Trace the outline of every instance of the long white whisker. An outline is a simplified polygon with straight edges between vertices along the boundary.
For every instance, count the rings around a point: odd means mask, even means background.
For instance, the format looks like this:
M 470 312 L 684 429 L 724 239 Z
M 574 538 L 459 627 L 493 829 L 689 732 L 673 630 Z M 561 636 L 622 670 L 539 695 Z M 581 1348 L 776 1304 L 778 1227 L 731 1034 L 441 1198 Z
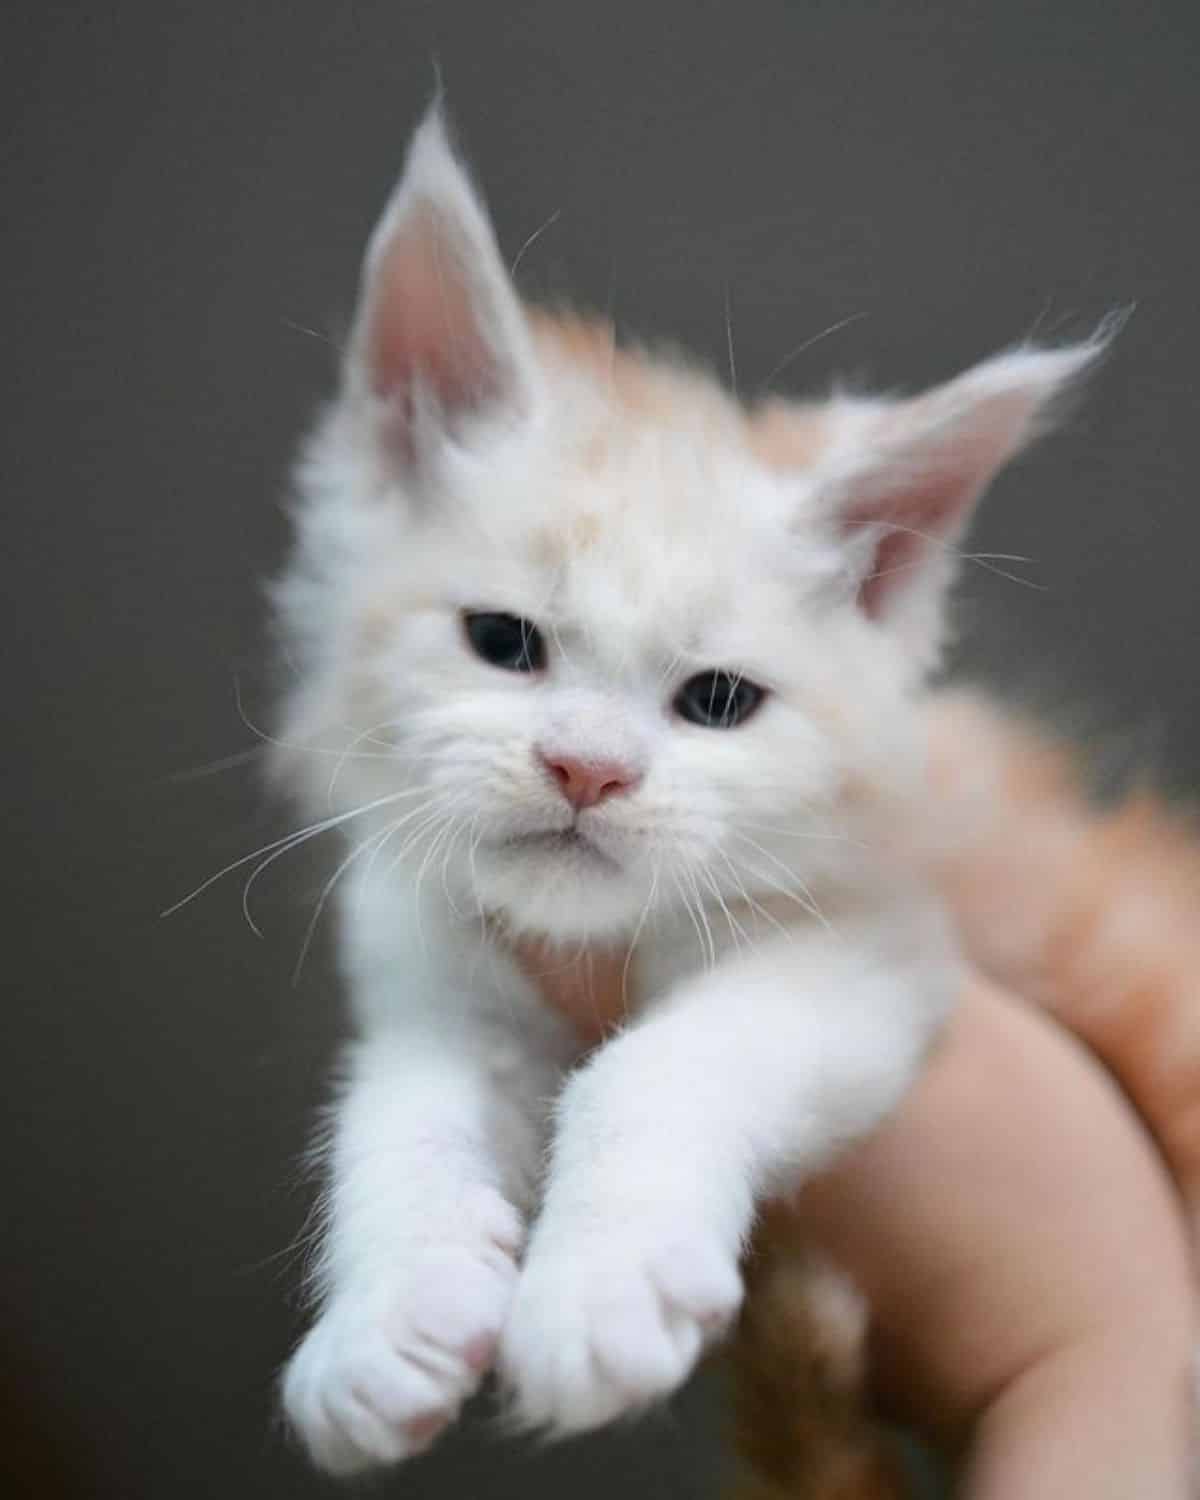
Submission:
M 448 833 L 453 833 L 455 826 L 452 815 L 442 810 L 440 825 L 433 837 L 419 867 L 415 883 L 419 891 L 426 872 L 437 853 L 441 848 Z
M 696 907 L 698 916 L 704 928 L 708 953 L 708 966 L 710 970 L 716 967 L 717 951 L 714 937 L 698 882 L 693 872 L 689 870 L 684 870 L 696 900 Z
M 385 831 L 385 836 L 373 851 L 364 871 L 360 893 L 360 899 L 365 896 L 374 867 L 380 853 L 393 836 L 411 823 L 413 819 L 425 815 L 435 806 L 436 798 L 430 794 L 418 807 L 409 809 L 399 818 L 391 822 Z
M 737 891 L 738 897 L 751 912 L 756 933 L 759 918 L 764 919 L 780 933 L 790 936 L 786 927 L 769 911 L 762 906 L 748 890 L 735 865 L 723 849 L 718 848 L 717 852 L 727 868 L 730 877 Z
M 701 871 L 706 883 L 712 891 L 726 920 L 735 949 L 740 952 L 742 941 L 752 948 L 753 944 L 745 930 L 735 919 L 718 884 L 706 866 Z
M 680 896 L 686 914 L 689 918 L 695 931 L 703 960 L 704 952 L 704 942 L 702 930 L 698 920 L 692 908 L 691 903 L 678 871 L 671 869 L 670 873 Z
M 173 784 L 184 783 L 230 769 L 263 754 L 263 747 L 256 745 L 231 754 L 211 762 L 168 774 L 162 779 L 168 783 Z
M 518 268 L 526 253 L 541 236 L 547 230 L 558 220 L 563 210 L 558 208 L 537 228 L 528 236 L 519 249 L 509 269 L 510 277 L 515 277 Z
M 728 361 L 731 392 L 735 399 L 738 397 L 738 387 L 731 313 L 731 295 L 729 286 L 727 282 L 724 288 L 724 306 Z
M 227 864 L 161 913 L 162 918 L 168 917 L 188 904 L 224 876 L 267 853 L 275 851 L 271 859 L 290 848 L 354 818 L 395 801 L 409 794 L 406 789 L 380 798 L 345 813 L 326 818 L 301 830 L 287 834 Z
M 623 1009 L 628 1010 L 628 998 L 627 983 L 630 969 L 637 943 L 644 928 L 656 897 L 659 875 L 659 864 L 656 858 L 653 865 L 650 888 L 640 916 L 628 946 L 621 978 L 621 995 Z
M 764 907 L 750 894 L 741 878 L 735 865 L 722 848 L 717 850 L 724 861 L 743 901 L 747 904 L 757 917 L 761 916 L 782 934 L 789 938 L 793 936 L 786 927 L 769 910 Z
M 805 887 L 801 886 L 798 890 L 785 886 L 769 873 L 745 863 L 743 867 L 748 875 L 753 879 L 765 883 L 777 894 L 799 906 L 806 914 L 828 927 L 828 921 L 811 899 Z
M 243 916 L 253 932 L 258 936 L 262 936 L 260 929 L 254 921 L 250 909 L 250 898 L 252 889 L 260 876 L 278 858 L 287 853 L 288 849 L 279 849 L 255 868 L 247 879 L 243 888 L 242 899 Z M 421 809 L 417 808 L 390 826 L 393 829 L 404 824 Z M 395 794 L 397 800 L 405 796 L 412 795 L 418 789 L 406 789 L 401 793 Z
M 340 878 L 355 860 L 370 846 L 386 838 L 388 830 L 367 836 L 356 845 L 349 855 L 341 861 L 323 888 L 307 927 L 293 972 L 291 982 L 293 986 L 297 984 L 321 916 L 329 897 Z
M 794 901 L 828 929 L 830 924 L 816 903 L 811 893 L 795 871 L 758 843 L 739 831 L 738 836 L 779 869 L 793 883 L 796 889 L 779 885 L 762 871 L 753 871 L 747 863 L 746 870 L 756 878 L 767 880 L 779 893 Z M 796 893 L 803 892 L 803 897 Z
M 865 310 L 841 319 L 815 335 L 811 336 L 793 349 L 775 366 L 761 384 L 761 390 L 766 391 L 780 374 L 796 359 L 814 345 L 844 328 L 868 316 Z
M 420 911 L 420 894 L 426 872 L 434 855 L 448 831 L 452 831 L 454 826 L 451 814 L 443 813 L 440 826 L 435 825 L 436 830 L 416 875 L 414 886 L 417 910 Z M 423 929 L 419 927 L 420 939 L 425 949 L 425 938 Z
M 911 535 L 931 546 L 963 562 L 973 563 L 985 571 L 1007 580 L 1038 591 L 1046 592 L 1046 585 L 1008 572 L 993 565 L 990 559 L 992 554 L 963 552 L 942 538 L 918 528 L 896 522 L 884 522 L 884 530 L 889 533 L 901 533 Z M 878 578 L 908 571 L 919 565 L 918 561 L 899 564 L 891 568 L 877 570 L 872 576 Z M 1027 558 L 1013 558 L 1007 560 L 1034 561 Z M 1001 554 L 995 554 L 1000 560 L 1005 560 Z
M 385 720 L 373 725 L 354 736 L 339 755 L 331 773 L 327 794 L 327 801 L 331 809 L 334 804 L 334 794 L 337 781 L 349 759 L 359 757 L 355 755 L 356 747 L 365 740 L 370 740 L 376 743 L 382 743 L 374 738 L 378 730 L 386 726 L 392 720 Z M 381 759 L 396 758 L 394 749 L 390 755 L 366 752 L 367 757 Z
M 403 860 L 407 854 L 431 828 L 436 828 L 442 819 L 453 814 L 465 799 L 465 794 L 460 793 L 445 805 L 434 805 L 434 798 L 418 811 L 427 811 L 427 816 L 411 831 L 402 846 L 389 865 L 385 875 L 389 875 Z
M 739 821 L 738 828 L 748 828 L 769 833 L 775 836 L 814 842 L 830 842 L 845 843 L 861 848 L 870 847 L 865 843 L 856 837 L 843 833 L 780 829 L 774 825 L 766 825 L 743 821 Z
M 447 902 L 455 917 L 461 919 L 464 914 L 459 908 L 449 888 L 449 863 L 459 839 L 469 834 L 469 826 L 459 823 L 453 832 L 442 853 L 442 889 Z
M 235 675 L 234 682 L 235 709 L 245 728 L 264 744 L 283 749 L 296 750 L 311 754 L 341 757 L 345 752 L 330 746 L 316 746 L 300 741 L 283 739 L 269 733 L 251 720 L 245 710 L 242 699 L 239 679 Z M 358 752 L 353 759 L 385 759 L 394 760 L 396 756 L 394 748 L 387 753 Z M 379 745 L 386 745 L 387 741 L 375 740 Z M 377 725 L 372 729 L 371 734 L 381 726 Z
M 483 835 L 479 827 L 480 814 L 476 813 L 470 826 L 470 839 L 468 851 L 468 862 L 470 870 L 472 892 L 477 894 L 479 889 L 478 873 L 476 859 L 477 851 Z M 486 935 L 487 921 L 485 912 L 480 902 L 479 917 L 482 935 Z

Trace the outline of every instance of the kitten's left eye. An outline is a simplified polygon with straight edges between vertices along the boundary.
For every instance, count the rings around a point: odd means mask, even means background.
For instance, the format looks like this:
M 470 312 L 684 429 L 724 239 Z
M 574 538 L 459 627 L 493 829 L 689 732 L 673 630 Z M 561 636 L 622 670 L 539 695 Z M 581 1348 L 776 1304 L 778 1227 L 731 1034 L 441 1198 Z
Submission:
M 545 643 L 540 631 L 532 622 L 508 613 L 466 611 L 463 616 L 465 632 L 472 647 L 482 659 L 497 667 L 516 672 L 534 672 L 544 668 L 546 661 Z
M 697 725 L 722 729 L 732 728 L 746 720 L 760 707 L 766 696 L 766 690 L 748 679 L 725 671 L 718 670 L 698 674 L 687 681 L 675 697 L 673 707 L 680 716 Z

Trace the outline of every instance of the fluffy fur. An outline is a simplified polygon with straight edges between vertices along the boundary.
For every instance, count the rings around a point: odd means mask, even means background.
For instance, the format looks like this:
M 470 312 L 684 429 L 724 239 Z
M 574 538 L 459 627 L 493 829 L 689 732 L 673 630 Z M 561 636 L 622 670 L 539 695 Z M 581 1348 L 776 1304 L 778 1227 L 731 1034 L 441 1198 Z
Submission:
M 818 1167 L 897 1104 L 917 1071 L 958 985 L 958 958 L 940 898 L 911 857 L 925 802 L 923 680 L 940 647 L 944 597 L 970 507 L 999 467 L 1038 432 L 1055 400 L 1099 349 L 1013 350 L 914 400 L 848 398 L 746 410 L 703 371 L 617 347 L 608 328 L 532 313 L 515 295 L 483 209 L 434 112 L 415 135 L 403 177 L 370 245 L 340 391 L 310 441 L 299 473 L 296 556 L 276 591 L 280 625 L 298 674 L 284 706 L 277 771 L 319 828 L 344 828 L 349 847 L 332 880 L 357 1028 L 329 1147 L 329 1221 L 317 1281 L 319 1315 L 284 1377 L 285 1408 L 316 1461 L 340 1473 L 417 1452 L 452 1417 L 494 1359 L 522 1421 L 558 1433 L 595 1426 L 671 1391 L 738 1308 L 740 1252 L 758 1201 Z M 622 967 L 625 1025 L 579 1065 L 577 1036 L 528 974 L 529 946 L 547 954 L 588 951 Z M 682 683 L 716 668 L 767 690 L 762 709 L 732 730 L 693 724 L 672 710 Z M 462 625 L 471 609 L 531 620 L 546 645 L 539 671 L 503 671 L 472 653 Z M 577 808 L 563 793 L 561 767 L 605 768 L 605 797 Z
M 784 1205 L 776 1205 L 761 1219 L 747 1264 L 746 1300 L 727 1354 L 732 1374 L 734 1435 L 741 1470 L 730 1500 L 901 1500 L 910 1492 L 901 1456 L 870 1406 L 866 1369 L 868 1309 L 850 1283 L 810 1247 L 798 1216 Z

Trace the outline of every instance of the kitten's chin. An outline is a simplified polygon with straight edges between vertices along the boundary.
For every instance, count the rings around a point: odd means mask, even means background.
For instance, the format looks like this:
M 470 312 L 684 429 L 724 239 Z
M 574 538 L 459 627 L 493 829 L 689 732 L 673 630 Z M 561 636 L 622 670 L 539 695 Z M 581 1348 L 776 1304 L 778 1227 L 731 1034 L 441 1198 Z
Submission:
M 617 859 L 583 838 L 562 833 L 517 836 L 489 849 L 479 848 L 471 871 L 479 907 L 499 917 L 515 931 L 560 940 L 612 938 L 632 930 L 643 915 L 649 891 L 643 880 L 629 872 Z

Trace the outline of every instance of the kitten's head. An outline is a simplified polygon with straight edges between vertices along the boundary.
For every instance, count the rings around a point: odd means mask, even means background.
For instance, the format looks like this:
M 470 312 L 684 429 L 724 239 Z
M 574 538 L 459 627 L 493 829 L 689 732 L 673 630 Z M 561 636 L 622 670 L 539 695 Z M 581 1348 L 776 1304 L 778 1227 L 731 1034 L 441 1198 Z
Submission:
M 801 898 L 803 880 L 843 850 L 848 818 L 912 785 L 915 690 L 938 652 L 944 599 L 969 509 L 997 470 L 1038 431 L 1053 400 L 1095 356 L 1099 345 L 1008 352 L 913 400 L 849 399 L 745 409 L 704 372 L 616 347 L 604 326 L 531 312 L 516 295 L 484 211 L 435 111 L 416 132 L 403 177 L 371 241 L 339 397 L 311 441 L 301 475 L 299 554 L 278 595 L 300 674 L 287 706 L 281 767 L 315 806 L 378 807 L 363 862 L 415 861 L 456 900 L 552 937 L 617 934 L 657 910 L 786 889 Z

